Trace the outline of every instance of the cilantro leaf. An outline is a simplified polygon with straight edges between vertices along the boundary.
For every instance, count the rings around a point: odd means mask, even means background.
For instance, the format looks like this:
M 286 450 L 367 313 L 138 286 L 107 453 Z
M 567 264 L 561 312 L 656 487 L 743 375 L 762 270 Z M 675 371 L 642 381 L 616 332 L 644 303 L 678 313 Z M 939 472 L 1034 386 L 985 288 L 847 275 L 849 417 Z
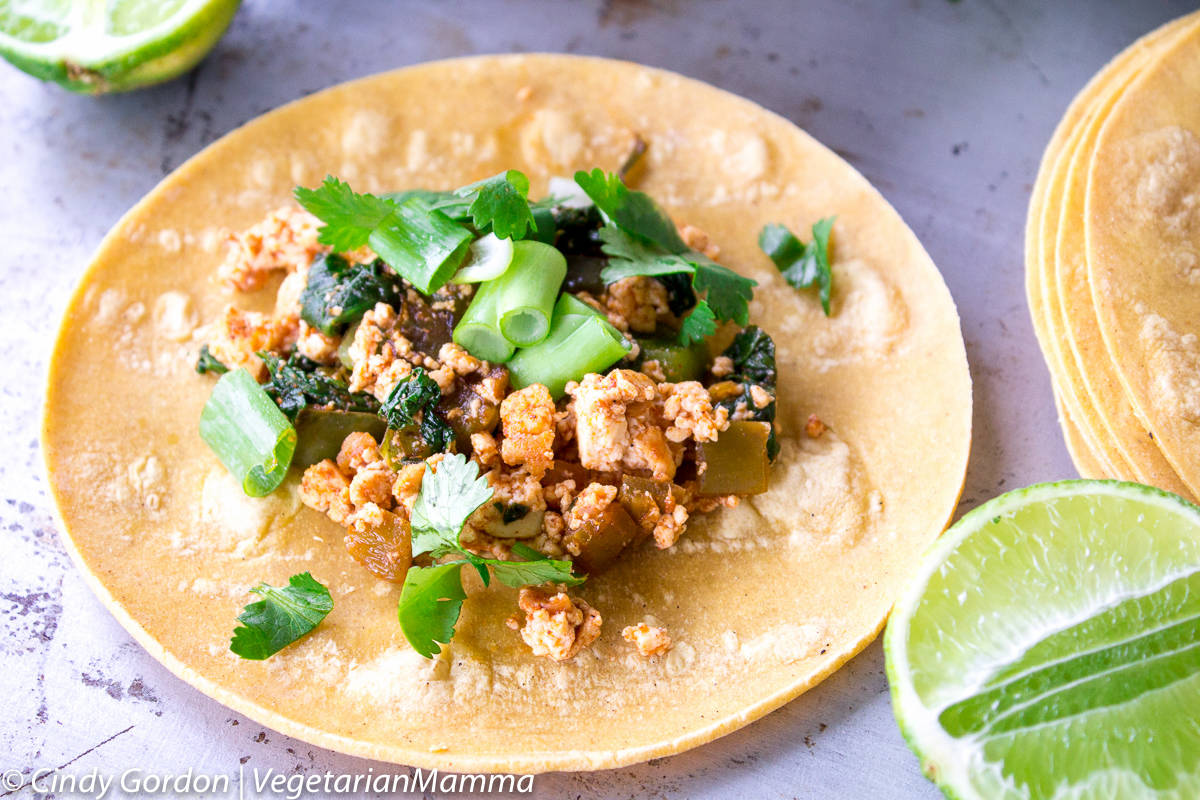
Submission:
M 275 587 L 262 583 L 250 590 L 264 599 L 247 605 L 237 619 L 245 625 L 235 628 L 230 644 L 230 650 L 244 659 L 263 660 L 310 632 L 326 617 L 333 607 L 332 598 L 327 588 L 311 576 L 308 571 L 291 577 L 287 587 Z
M 344 252 L 368 245 L 394 270 L 421 292 L 430 294 L 438 290 L 452 275 L 465 256 L 472 237 L 471 232 L 442 212 L 428 206 L 420 196 L 409 196 L 400 203 L 385 197 L 356 193 L 344 182 L 329 175 L 318 189 L 297 188 L 293 193 L 300 204 L 324 223 L 319 232 L 319 241 L 332 247 L 335 252 Z
M 669 217 L 650 196 L 642 192 L 629 189 L 617 174 L 605 172 L 597 167 L 590 172 L 578 171 L 574 177 L 576 182 L 609 220 L 623 231 L 644 241 L 656 245 L 669 253 L 678 254 L 689 250 Z
M 320 188 L 312 189 L 297 187 L 294 191 L 294 196 L 301 206 L 325 223 L 319 231 L 318 241 L 333 248 L 337 252 L 351 251 L 366 246 L 369 235 L 395 210 L 395 204 L 386 199 L 367 194 L 360 194 L 353 191 L 348 184 L 332 176 L 327 176 Z
M 530 561 L 506 561 L 494 559 L 482 559 L 490 567 L 495 578 L 508 586 L 519 588 L 526 585 L 535 585 L 547 582 L 562 583 L 568 585 L 577 585 L 583 583 L 585 578 L 574 576 L 572 562 L 564 560 L 553 560 L 544 558 Z
M 427 552 L 437 554 L 438 549 L 444 554 L 451 550 L 462 550 L 458 542 L 458 536 L 467 519 L 481 506 L 492 498 L 494 493 L 486 478 L 479 476 L 478 466 L 460 453 L 444 457 L 438 464 L 436 472 L 426 466 L 420 491 L 414 504 L 411 519 L 414 556 Z
M 741 325 L 747 324 L 749 315 L 748 304 L 753 295 L 754 280 L 740 275 L 697 252 L 670 253 L 657 246 L 640 242 L 613 225 L 606 225 L 600 232 L 603 252 L 609 256 L 609 263 L 601 273 L 602 280 L 607 284 L 632 276 L 640 275 L 656 277 L 679 273 L 691 273 L 693 290 L 705 293 L 705 310 L 693 310 L 688 319 L 700 312 L 695 321 L 687 329 L 681 329 L 680 341 L 685 344 L 695 341 L 694 337 L 711 335 L 715 330 L 714 320 L 732 320 Z
M 699 300 L 689 315 L 683 319 L 679 333 L 679 342 L 686 346 L 707 338 L 716 332 L 715 316 L 711 308 L 705 300 Z
M 506 171 L 456 190 L 454 194 L 460 197 L 472 199 L 469 211 L 475 227 L 481 231 L 489 228 L 499 238 L 519 239 L 524 237 L 528 229 L 538 230 L 527 198 L 529 187 L 528 178 L 519 170 Z
M 799 290 L 817 286 L 822 307 L 826 316 L 830 315 L 832 276 L 828 255 L 828 247 L 834 216 L 820 220 L 812 226 L 813 239 L 806 246 L 784 225 L 774 223 L 764 226 L 759 236 L 759 246 L 772 260 L 790 285 Z
M 609 264 L 601 271 L 601 278 L 606 285 L 628 277 L 639 276 L 659 276 L 676 273 L 695 274 L 695 265 L 684 255 L 670 253 L 655 245 L 641 242 L 614 225 L 608 224 L 599 230 L 602 252 L 609 257 Z
M 462 559 L 431 567 L 412 566 L 407 572 L 398 605 L 398 615 L 403 633 L 415 650 L 427 659 L 440 652 L 438 644 L 450 642 L 466 594 L 462 587 L 461 572 L 467 564 L 477 570 L 484 585 L 489 585 L 492 576 L 509 586 L 516 587 L 550 581 L 572 585 L 582 583 L 586 578 L 573 575 L 571 562 L 551 560 L 524 544 L 514 544 L 513 552 L 531 560 L 509 561 L 480 557 L 460 545 L 459 535 L 468 518 L 495 494 L 485 477 L 479 476 L 478 466 L 459 453 L 441 459 L 435 472 L 427 465 L 411 517 L 413 556 L 427 553 L 436 558 L 455 553 L 463 555 Z
M 455 561 L 430 567 L 411 566 L 406 575 L 398 606 L 398 617 L 402 632 L 414 650 L 427 659 L 442 651 L 437 643 L 446 644 L 453 638 L 455 625 L 459 617 L 466 594 L 462 587 L 461 570 L 467 561 Z

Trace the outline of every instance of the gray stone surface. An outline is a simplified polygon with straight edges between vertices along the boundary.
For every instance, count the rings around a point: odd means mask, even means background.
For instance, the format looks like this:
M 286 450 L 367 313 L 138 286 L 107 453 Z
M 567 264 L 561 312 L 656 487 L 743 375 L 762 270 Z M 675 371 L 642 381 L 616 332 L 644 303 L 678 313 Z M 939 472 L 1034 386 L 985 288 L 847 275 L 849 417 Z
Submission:
M 104 232 L 169 170 L 231 128 L 281 103 L 347 79 L 419 61 L 472 53 L 546 50 L 599 54 L 670 68 L 750 97 L 796 121 L 863 171 L 900 210 L 940 265 L 959 306 L 976 386 L 975 439 L 962 510 L 1014 486 L 1075 475 L 1057 429 L 1048 378 L 1035 344 L 1023 296 L 1022 240 L 1026 205 L 1042 149 L 1068 100 L 1101 65 L 1135 37 L 1195 6 L 1188 2 L 946 0 L 778 2 L 617 2 L 331 3 L 249 0 L 211 57 L 181 81 L 131 95 L 99 99 L 75 97 L 0 67 L 0 361 L 4 366 L 0 477 L 0 691 L 6 714 L 0 729 L 0 770 L 65 766 L 63 773 L 118 775 L 126 769 L 253 776 L 252 769 L 305 774 L 403 771 L 307 746 L 242 719 L 175 678 L 136 645 L 83 585 L 58 540 L 40 473 L 37 438 L 44 368 L 54 329 L 72 286 Z M 890 708 L 878 643 L 817 689 L 748 728 L 686 754 L 619 771 L 539 777 L 536 792 L 543 797 L 936 797 L 898 733 Z

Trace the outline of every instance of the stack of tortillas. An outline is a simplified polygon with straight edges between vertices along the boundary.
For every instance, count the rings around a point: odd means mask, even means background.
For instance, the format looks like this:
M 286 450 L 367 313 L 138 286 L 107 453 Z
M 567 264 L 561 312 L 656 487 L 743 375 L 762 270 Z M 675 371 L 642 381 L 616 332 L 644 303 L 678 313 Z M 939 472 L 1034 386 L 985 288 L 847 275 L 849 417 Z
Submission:
M 1046 150 L 1032 195 L 1026 235 L 1027 293 L 1037 335 L 1051 373 L 1067 444 L 1079 472 L 1086 477 L 1108 477 L 1147 483 L 1192 498 L 1200 497 L 1200 56 L 1200 16 L 1198 12 L 1168 24 L 1137 41 L 1096 75 L 1071 104 Z

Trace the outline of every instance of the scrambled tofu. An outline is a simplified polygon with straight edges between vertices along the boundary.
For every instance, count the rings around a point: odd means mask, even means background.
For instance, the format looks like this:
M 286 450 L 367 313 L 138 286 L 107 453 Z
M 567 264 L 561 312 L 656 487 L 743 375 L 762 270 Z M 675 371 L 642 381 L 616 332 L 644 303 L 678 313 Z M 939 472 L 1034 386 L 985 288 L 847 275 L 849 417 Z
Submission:
M 698 381 L 668 382 L 656 360 L 587 376 L 566 386 L 567 397 L 556 402 L 542 384 L 511 391 L 507 369 L 476 358 L 449 339 L 455 316 L 469 299 L 474 287 L 450 287 L 427 299 L 407 288 L 402 299 L 376 303 L 352 328 L 353 340 L 320 332 L 300 318 L 311 261 L 328 250 L 317 242 L 317 220 L 297 208 L 281 209 L 234 237 L 218 277 L 237 291 L 253 291 L 282 275 L 271 314 L 229 308 L 208 330 L 210 354 L 231 368 L 246 367 L 261 383 L 268 375 L 258 352 L 305 356 L 354 392 L 367 392 L 381 402 L 418 367 L 425 370 L 442 394 L 435 408 L 456 435 L 449 449 L 469 453 L 493 490 L 493 496 L 468 519 L 459 539 L 472 553 L 511 560 L 516 540 L 551 558 L 574 560 L 579 569 L 597 571 L 650 537 L 658 548 L 671 548 L 685 531 L 690 515 L 737 504 L 738 496 L 697 496 L 696 444 L 715 442 L 733 419 L 753 418 L 775 400 L 764 387 L 739 384 L 733 360 L 723 354 L 712 361 L 710 387 Z M 337 455 L 306 468 L 300 483 L 300 500 L 346 528 L 345 545 L 350 554 L 377 576 L 400 583 L 412 563 L 410 517 L 428 465 L 437 468 L 442 452 L 424 459 L 383 454 L 380 443 L 366 432 L 347 435 Z M 598 639 L 603 621 L 599 612 L 560 586 L 525 586 L 518 597 L 525 623 L 512 622 L 535 655 L 567 661 Z M 635 345 L 625 364 L 638 363 L 634 336 L 678 325 L 665 285 L 649 277 L 630 277 L 611 284 L 595 297 L 580 291 L 576 296 L 601 312 Z M 647 658 L 664 655 L 673 645 L 666 630 L 643 622 L 623 629 L 621 636 Z M 713 257 L 718 252 L 701 230 L 685 226 L 680 231 L 688 245 Z M 814 417 L 804 429 L 810 437 L 820 436 L 825 426 Z M 374 256 L 364 249 L 347 257 L 362 264 Z
M 284 207 L 269 214 L 265 220 L 240 233 L 231 235 L 228 256 L 218 269 L 218 276 L 223 282 L 241 291 L 249 291 L 259 288 L 272 273 L 279 271 L 306 270 L 315 256 L 328 249 L 318 243 L 318 222 L 315 217 L 295 207 Z
M 556 408 L 549 392 L 545 386 L 535 384 L 509 394 L 500 405 L 500 417 L 503 434 L 501 456 L 505 464 L 515 467 L 524 465 L 535 478 L 541 479 L 554 460 L 554 449 Z
M 644 469 L 652 473 L 656 480 L 671 480 L 677 465 L 662 428 L 653 423 L 653 403 L 660 398 L 655 382 L 643 373 L 627 369 L 616 369 L 605 375 L 589 374 L 580 382 L 567 384 L 566 391 L 572 397 L 571 410 L 575 420 L 575 439 L 577 443 L 580 463 L 586 468 L 603 472 Z
M 582 599 L 570 597 L 565 591 L 559 590 L 553 593 L 537 587 L 526 587 L 520 590 L 518 605 L 525 614 L 525 624 L 520 630 L 521 638 L 530 646 L 535 656 L 546 656 L 558 662 L 572 659 L 583 649 L 589 646 L 599 637 L 603 620 L 600 614 Z
M 640 655 L 649 658 L 664 654 L 672 647 L 672 641 L 665 628 L 647 625 L 644 621 L 636 625 L 625 627 L 622 631 L 622 637 L 628 642 L 635 646 Z

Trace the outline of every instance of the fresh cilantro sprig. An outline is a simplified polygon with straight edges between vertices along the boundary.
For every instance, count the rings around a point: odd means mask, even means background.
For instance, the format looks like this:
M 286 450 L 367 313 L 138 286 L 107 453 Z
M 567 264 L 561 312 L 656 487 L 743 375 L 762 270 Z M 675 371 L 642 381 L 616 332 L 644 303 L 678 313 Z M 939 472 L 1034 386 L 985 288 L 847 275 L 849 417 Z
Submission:
M 508 238 L 515 240 L 523 238 L 528 230 L 538 230 L 528 199 L 529 180 L 521 171 L 509 169 L 496 175 L 461 188 L 453 192 L 456 196 L 472 200 L 468 211 L 476 228 L 482 231 L 490 227 L 495 236 L 502 239 Z
M 479 233 L 493 232 L 498 238 L 510 238 L 514 240 L 525 238 L 530 230 L 541 234 L 542 226 L 537 222 L 538 213 L 547 211 L 555 205 L 553 198 L 532 202 L 528 200 L 529 184 L 527 176 L 518 170 L 507 170 L 501 173 L 451 191 L 416 189 L 386 194 L 385 198 L 395 202 L 403 202 L 415 198 L 457 222 L 472 224 Z M 552 237 L 553 229 L 546 232 Z
M 821 304 L 826 316 L 830 315 L 832 276 L 828 254 L 829 240 L 835 217 L 828 217 L 820 220 L 812 226 L 812 241 L 806 244 L 802 242 L 784 225 L 775 223 L 764 226 L 759 236 L 759 246 L 772 260 L 790 285 L 797 289 L 817 287 Z
M 300 204 L 324 223 L 318 234 L 318 241 L 333 248 L 335 252 L 349 251 L 368 245 L 396 272 L 425 294 L 431 294 L 447 282 L 462 261 L 473 238 L 470 231 L 416 195 L 400 201 L 353 191 L 348 184 L 329 175 L 318 189 L 297 187 L 294 194 Z
M 318 232 L 318 241 L 333 248 L 336 253 L 352 251 L 367 245 L 370 234 L 384 222 L 395 210 L 396 204 L 384 198 L 354 192 L 348 184 L 333 176 L 328 176 L 317 190 L 298 186 L 293 193 L 300 205 L 324 223 Z
M 230 644 L 230 650 L 243 659 L 263 660 L 304 636 L 316 627 L 333 608 L 333 601 L 328 589 L 307 572 L 291 576 L 288 586 L 274 587 L 263 582 L 250 590 L 264 599 L 247 605 L 237 619 L 244 625 L 235 628 Z
M 715 333 L 717 320 L 731 320 L 741 325 L 747 324 L 749 315 L 748 305 L 753 296 L 754 280 L 740 275 L 687 246 L 667 214 L 647 194 L 627 188 L 618 175 L 596 169 L 591 172 L 577 172 L 574 178 L 603 214 L 607 222 L 600 232 L 603 251 L 610 261 L 600 275 L 606 285 L 631 276 L 660 276 L 679 273 L 691 274 L 693 290 L 704 295 L 685 319 L 680 331 L 681 343 L 690 344 Z
M 413 556 L 428 554 L 435 558 L 457 554 L 464 558 L 428 567 L 412 566 L 406 575 L 398 607 L 398 617 L 403 634 L 415 650 L 427 659 L 442 651 L 439 645 L 450 642 L 466 596 L 462 587 L 461 569 L 468 564 L 476 569 L 486 587 L 492 576 L 506 585 L 517 587 L 548 582 L 577 585 L 585 579 L 573 575 L 570 561 L 551 560 L 529 547 L 514 548 L 526 561 L 508 561 L 480 557 L 463 547 L 459 540 L 462 528 L 473 513 L 492 498 L 494 492 L 475 464 L 459 453 L 440 460 L 435 471 L 427 464 L 420 492 L 414 503 L 411 522 Z

